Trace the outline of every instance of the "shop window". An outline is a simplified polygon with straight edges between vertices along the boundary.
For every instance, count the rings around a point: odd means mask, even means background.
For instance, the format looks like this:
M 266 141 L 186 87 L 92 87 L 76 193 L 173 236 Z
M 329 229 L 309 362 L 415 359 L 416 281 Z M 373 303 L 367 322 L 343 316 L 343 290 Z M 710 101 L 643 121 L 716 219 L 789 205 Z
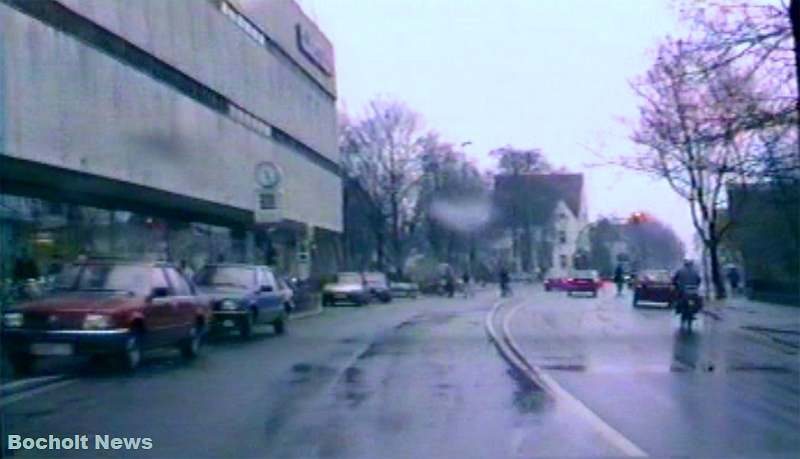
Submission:
M 562 230 L 559 230 L 558 233 L 558 239 L 559 243 L 564 244 L 567 242 L 566 231 Z

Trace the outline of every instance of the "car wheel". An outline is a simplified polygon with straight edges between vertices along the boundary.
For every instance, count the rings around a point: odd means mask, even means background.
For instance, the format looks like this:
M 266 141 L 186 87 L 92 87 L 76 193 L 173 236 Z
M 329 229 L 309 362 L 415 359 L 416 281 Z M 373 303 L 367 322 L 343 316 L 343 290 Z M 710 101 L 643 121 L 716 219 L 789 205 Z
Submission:
M 245 339 L 249 339 L 252 335 L 254 322 L 255 322 L 255 315 L 252 311 L 240 318 L 239 328 L 240 336 Z
M 14 372 L 15 376 L 26 376 L 32 374 L 34 363 L 34 356 L 24 353 L 13 353 L 8 356 L 12 368 Z
M 280 317 L 280 318 L 273 322 L 274 330 L 275 328 L 275 333 L 279 335 L 282 335 L 286 333 L 286 322 L 285 317 Z
M 140 366 L 142 358 L 142 338 L 141 333 L 133 333 L 127 338 L 125 345 L 125 350 L 119 358 L 124 370 L 129 371 L 134 371 Z
M 570 297 L 572 296 L 572 292 L 571 291 L 567 291 L 567 296 Z
M 593 298 L 597 298 L 598 297 L 598 293 L 596 290 L 592 292 L 592 296 Z
M 202 326 L 197 322 L 190 330 L 189 335 L 182 344 L 180 348 L 183 356 L 188 359 L 196 358 L 199 355 L 202 344 L 203 333 L 202 332 Z

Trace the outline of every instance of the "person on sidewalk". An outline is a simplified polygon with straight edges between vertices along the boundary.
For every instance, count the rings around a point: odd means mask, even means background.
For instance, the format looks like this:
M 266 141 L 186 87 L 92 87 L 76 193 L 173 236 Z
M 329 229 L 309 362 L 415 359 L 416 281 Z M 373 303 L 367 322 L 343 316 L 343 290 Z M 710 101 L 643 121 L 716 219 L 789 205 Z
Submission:
M 739 285 L 741 278 L 738 270 L 735 266 L 730 268 L 728 272 L 728 280 L 730 284 L 731 288 L 731 294 L 738 294 Z
M 624 270 L 621 264 L 618 264 L 615 269 L 614 276 L 613 280 L 616 285 L 617 289 L 617 296 L 621 296 L 623 292 L 624 282 L 625 282 L 624 275 Z
M 508 271 L 505 267 L 501 267 L 499 275 L 500 291 L 502 297 L 510 296 L 512 292 L 510 286 L 510 276 Z
M 468 271 L 465 271 L 462 275 L 463 289 L 464 297 L 469 299 L 472 295 L 470 280 L 471 281 L 470 275 Z

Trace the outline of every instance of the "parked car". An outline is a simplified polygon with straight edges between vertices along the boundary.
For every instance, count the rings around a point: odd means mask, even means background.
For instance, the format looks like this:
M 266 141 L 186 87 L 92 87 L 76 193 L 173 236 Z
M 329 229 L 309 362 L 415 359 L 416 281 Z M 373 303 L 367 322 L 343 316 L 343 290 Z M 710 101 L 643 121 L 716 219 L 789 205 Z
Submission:
M 530 284 L 534 282 L 534 274 L 527 272 L 516 272 L 511 274 L 509 279 L 513 282 L 526 283 Z
M 672 281 L 672 276 L 669 270 L 646 270 L 641 273 L 634 289 L 633 298 L 633 307 L 638 307 L 642 302 L 653 303 L 661 303 L 670 306 L 676 298 L 676 291 Z
M 385 274 L 380 272 L 368 272 L 364 274 L 367 286 L 372 297 L 386 303 L 390 302 L 392 300 L 392 296 L 388 280 Z
M 163 263 L 107 261 L 90 261 L 67 266 L 58 278 L 50 295 L 40 299 L 16 305 L 3 314 L 2 342 L 15 371 L 23 374 L 30 371 L 35 360 L 39 357 L 85 355 L 114 357 L 128 369 L 134 369 L 141 363 L 143 350 L 157 347 L 178 346 L 185 357 L 192 358 L 198 355 L 209 321 L 209 304 L 205 299 L 197 295 L 193 286 L 172 264 Z
M 560 278 L 553 277 L 545 279 L 544 284 L 545 291 L 560 291 L 565 290 L 566 284 L 566 279 Z
M 577 270 L 572 272 L 571 276 L 567 279 L 565 288 L 568 296 L 571 296 L 575 293 L 590 293 L 592 297 L 596 297 L 602 284 L 597 270 Z
M 365 278 L 362 273 L 354 272 L 342 272 L 337 274 L 337 279 L 335 283 L 325 285 L 323 292 L 323 306 L 331 306 L 340 303 L 353 303 L 360 306 L 368 305 L 371 295 Z
M 212 329 L 219 331 L 237 330 L 243 338 L 248 338 L 252 335 L 254 326 L 261 324 L 271 324 L 277 334 L 285 334 L 288 315 L 286 293 L 280 290 L 274 273 L 266 266 L 243 264 L 212 264 L 204 267 L 196 274 L 194 280 L 198 290 L 210 299 L 212 307 Z
M 415 298 L 419 295 L 420 291 L 418 284 L 411 282 L 390 282 L 390 289 L 393 296 L 397 297 L 402 296 L 404 297 Z

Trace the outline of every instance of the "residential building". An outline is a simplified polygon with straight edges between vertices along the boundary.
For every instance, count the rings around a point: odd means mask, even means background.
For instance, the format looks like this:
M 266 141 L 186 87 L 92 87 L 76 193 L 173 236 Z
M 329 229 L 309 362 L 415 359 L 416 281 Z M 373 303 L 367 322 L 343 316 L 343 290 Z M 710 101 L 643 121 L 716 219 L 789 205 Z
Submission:
M 575 257 L 579 250 L 588 250 L 588 242 L 584 234 L 588 224 L 583 174 L 554 173 L 550 174 L 518 174 L 498 175 L 495 180 L 495 204 L 500 212 L 501 223 L 512 243 L 511 264 L 517 270 L 536 273 L 541 272 L 550 277 L 565 277 L 575 267 Z

